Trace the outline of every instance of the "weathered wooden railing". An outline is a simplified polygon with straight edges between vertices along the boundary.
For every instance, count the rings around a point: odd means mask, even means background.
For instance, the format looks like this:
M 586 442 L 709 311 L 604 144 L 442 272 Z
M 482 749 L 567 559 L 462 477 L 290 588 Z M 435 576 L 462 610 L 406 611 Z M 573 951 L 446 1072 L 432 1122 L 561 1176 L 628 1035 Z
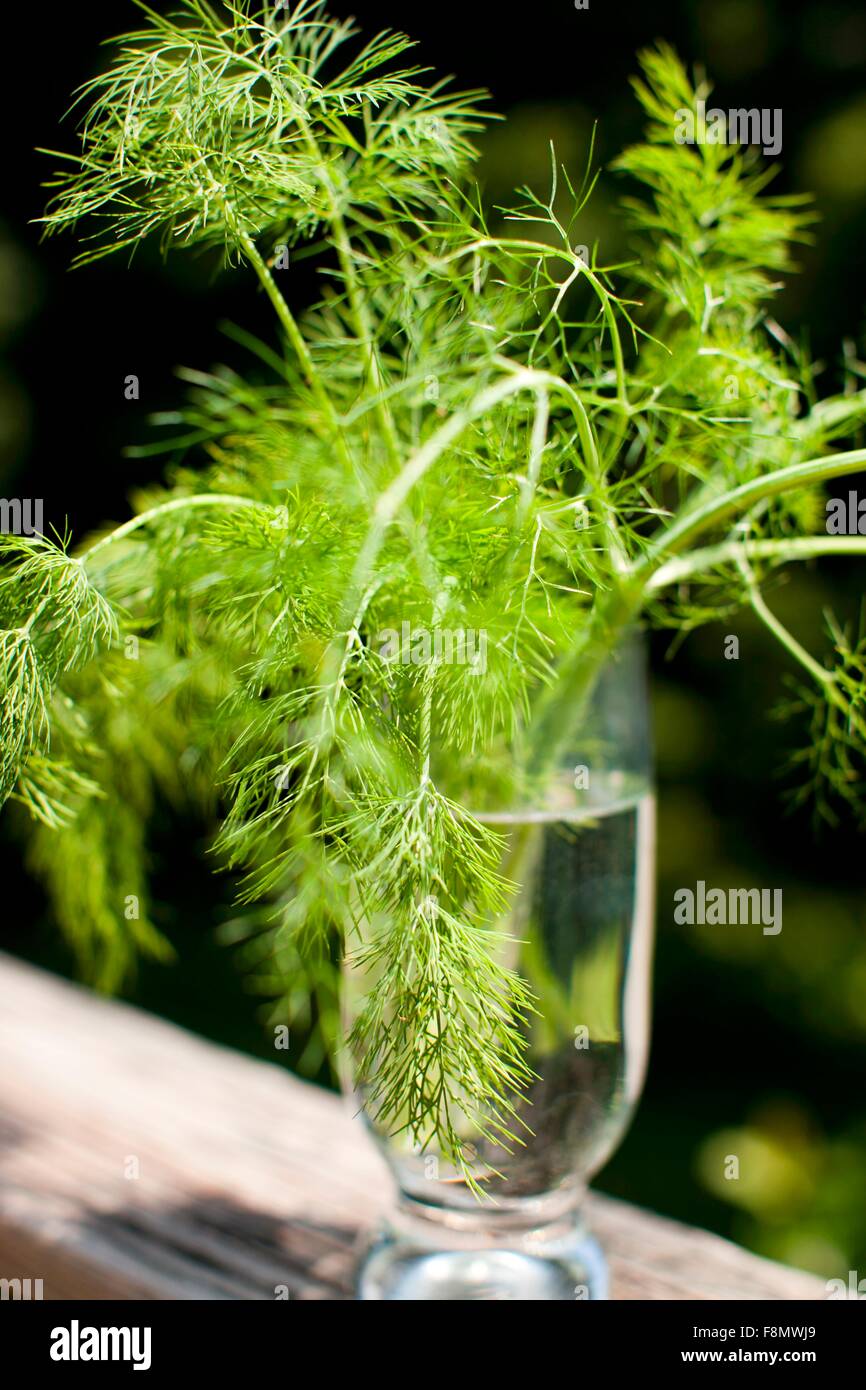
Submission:
M 338 1098 L 292 1078 L 282 1070 L 217 1047 L 124 1004 L 108 1002 L 30 967 L 0 955 L 0 1279 L 41 1279 L 45 1298 L 198 1299 L 349 1298 L 356 1244 L 388 1199 L 388 1174 L 358 1125 Z M 716 1237 L 607 1198 L 593 1196 L 590 1217 L 611 1258 L 613 1297 L 620 1299 L 783 1299 L 824 1297 L 824 1286 L 812 1277 L 759 1259 Z

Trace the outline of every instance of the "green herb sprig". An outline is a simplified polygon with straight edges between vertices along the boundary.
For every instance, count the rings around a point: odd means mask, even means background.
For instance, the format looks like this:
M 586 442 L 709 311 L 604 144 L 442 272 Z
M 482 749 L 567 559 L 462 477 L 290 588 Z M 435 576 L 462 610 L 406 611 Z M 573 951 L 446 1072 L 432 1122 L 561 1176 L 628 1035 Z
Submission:
M 228 371 L 190 372 L 187 407 L 161 419 L 175 463 L 131 519 L 73 552 L 66 540 L 3 537 L 0 588 L 3 746 L 0 789 L 31 812 L 30 855 L 87 970 L 106 989 L 115 986 L 139 950 L 168 953 L 147 908 L 146 823 L 157 796 L 221 820 L 214 850 L 241 878 L 239 915 L 226 931 L 279 1011 L 336 1033 L 335 964 L 348 951 L 370 983 L 350 1044 L 378 1121 L 467 1168 L 466 1133 L 514 1142 L 516 1098 L 528 1080 L 523 1021 L 534 1005 L 523 981 L 505 965 L 497 930 L 511 888 L 500 875 L 501 840 L 466 810 L 468 793 L 519 794 L 520 774 L 547 766 L 563 717 L 631 626 L 641 618 L 682 631 L 750 605 L 810 680 L 823 740 L 808 777 L 860 808 L 866 652 L 837 633 L 829 662 L 813 657 L 772 613 L 763 591 L 784 564 L 866 547 L 818 533 L 822 484 L 864 468 L 866 450 L 838 450 L 866 418 L 866 391 L 816 399 L 812 369 L 769 315 L 769 305 L 811 218 L 803 200 L 769 196 L 770 171 L 737 146 L 676 144 L 676 111 L 705 96 L 666 46 L 645 53 L 636 92 L 648 116 L 647 138 L 616 161 L 642 193 L 628 204 L 639 259 L 620 270 L 580 255 L 580 218 L 595 177 L 572 180 L 552 156 L 548 193 L 521 190 L 518 203 L 492 224 L 473 181 L 474 141 L 486 121 L 483 93 L 457 93 L 402 62 L 411 42 L 391 32 L 363 44 L 315 0 L 274 8 L 180 0 L 168 17 L 142 5 L 144 28 L 117 41 L 109 69 L 83 87 L 79 153 L 62 157 L 45 223 L 48 233 L 82 227 L 81 264 L 157 235 L 164 250 L 221 247 L 227 263 L 252 269 L 276 314 L 277 337 L 266 344 L 237 331 L 269 378 L 261 385 Z M 384 659 L 376 636 L 410 624 L 487 633 L 484 669 L 439 661 L 402 665 Z M 284 296 L 283 251 L 321 257 L 322 295 L 299 319 Z

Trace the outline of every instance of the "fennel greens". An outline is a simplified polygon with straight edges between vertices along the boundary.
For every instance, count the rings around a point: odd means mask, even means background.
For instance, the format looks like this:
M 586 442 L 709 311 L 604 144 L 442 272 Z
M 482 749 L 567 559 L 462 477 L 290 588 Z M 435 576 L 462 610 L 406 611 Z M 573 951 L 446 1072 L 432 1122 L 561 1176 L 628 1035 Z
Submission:
M 817 399 L 811 369 L 767 311 L 811 216 L 801 200 L 772 197 L 759 157 L 736 146 L 676 143 L 676 112 L 707 98 L 667 47 L 645 52 L 636 92 L 647 114 L 647 138 L 616 162 L 641 192 L 628 203 L 639 258 L 627 268 L 586 262 L 576 248 L 593 174 L 573 179 L 552 160 L 548 192 L 523 191 L 505 217 L 491 220 L 474 183 L 475 139 L 486 121 L 483 93 L 457 93 L 404 63 L 410 41 L 390 32 L 364 43 L 313 0 L 275 8 L 178 0 L 171 17 L 142 6 L 145 27 L 117 42 L 109 68 L 83 88 L 79 153 L 61 158 L 45 220 L 49 233 L 82 226 L 80 264 L 158 236 L 164 249 L 216 247 L 255 275 L 276 314 L 273 343 L 242 337 L 269 375 L 265 386 L 228 371 L 190 372 L 186 408 L 162 421 L 173 463 L 130 521 L 73 550 L 67 538 L 0 536 L 1 790 L 31 813 L 30 856 L 91 979 L 113 988 L 140 951 L 168 951 L 148 912 L 145 834 L 154 798 L 167 797 L 220 821 L 214 853 L 241 877 L 239 914 L 231 929 L 260 988 L 278 998 L 275 1017 L 315 1014 L 321 1031 L 336 1032 L 335 971 L 341 951 L 360 951 L 371 985 L 351 1042 L 381 1121 L 461 1162 L 464 1120 L 507 1142 L 514 1095 L 527 1081 L 520 1019 L 534 1005 L 524 984 L 502 964 L 493 927 L 508 903 L 499 838 L 460 806 L 461 791 L 506 797 L 541 766 L 570 705 L 636 620 L 688 629 L 750 604 L 802 669 L 814 734 L 807 778 L 856 806 L 864 730 L 865 648 L 833 630 L 834 657 L 815 658 L 774 617 L 763 590 L 780 565 L 843 550 L 822 528 L 822 483 L 864 469 L 866 450 L 839 451 L 866 418 L 866 391 Z M 377 636 L 412 628 L 485 633 L 485 663 L 387 660 Z M 284 293 L 292 275 L 277 267 L 304 245 L 322 260 L 320 302 L 298 318 Z

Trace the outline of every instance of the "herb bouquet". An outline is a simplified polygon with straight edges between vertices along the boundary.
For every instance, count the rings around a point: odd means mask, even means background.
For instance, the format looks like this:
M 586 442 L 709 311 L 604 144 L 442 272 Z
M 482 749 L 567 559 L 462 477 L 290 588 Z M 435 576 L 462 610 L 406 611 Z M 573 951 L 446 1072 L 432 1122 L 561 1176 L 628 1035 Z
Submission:
M 527 191 L 491 225 L 471 175 L 485 102 L 400 65 L 410 41 L 390 32 L 364 43 L 313 0 L 270 8 L 180 0 L 169 17 L 143 6 L 145 28 L 118 41 L 110 67 L 83 88 L 79 153 L 63 158 L 45 220 L 48 232 L 83 227 L 79 264 L 158 236 L 164 249 L 214 247 L 258 281 L 277 318 L 273 342 L 237 333 L 256 363 L 250 375 L 192 372 L 186 409 L 162 419 L 173 463 L 130 520 L 73 550 L 65 538 L 0 536 L 0 658 L 3 674 L 0 792 L 29 811 L 29 855 L 88 974 L 103 989 L 117 985 L 138 953 L 168 954 L 148 911 L 145 841 L 152 804 L 164 796 L 220 820 L 213 853 L 238 876 L 241 907 L 231 929 L 260 985 L 278 997 L 275 1016 L 313 1019 L 317 1038 L 336 1036 L 338 964 L 348 960 L 347 1047 L 369 1121 L 440 1206 L 452 1190 L 465 1221 L 504 1220 L 513 1206 L 572 1180 L 544 1157 L 549 1117 L 602 1096 L 605 1116 L 623 1100 L 619 1004 L 630 943 L 599 934 L 562 968 L 516 885 L 559 883 L 575 894 L 601 855 L 640 859 L 635 827 L 647 784 L 611 750 L 610 711 L 640 712 L 631 636 L 641 622 L 686 629 L 749 605 L 799 666 L 813 731 L 809 781 L 860 806 L 857 773 L 864 742 L 864 649 L 834 629 L 832 657 L 814 657 L 776 619 L 763 594 L 782 564 L 866 548 L 866 540 L 824 534 L 821 484 L 864 468 L 866 450 L 841 448 L 866 416 L 863 390 L 817 400 L 811 369 L 767 311 L 810 216 L 801 200 L 768 196 L 769 172 L 739 146 L 676 143 L 681 114 L 707 98 L 667 47 L 645 52 L 636 91 L 648 119 L 646 139 L 616 162 L 641 190 L 626 206 L 639 249 L 633 266 L 605 267 L 576 249 L 592 174 L 573 180 L 553 159 L 547 195 Z M 320 302 L 297 318 L 283 292 L 298 256 L 320 258 Z M 537 808 L 566 824 L 570 869 L 561 871 Z M 579 801 L 597 772 L 607 810 L 627 805 L 629 826 Z M 610 1149 L 594 1137 L 580 1180 Z M 581 748 L 586 778 L 561 779 Z M 586 1054 L 570 1037 L 586 1024 Z

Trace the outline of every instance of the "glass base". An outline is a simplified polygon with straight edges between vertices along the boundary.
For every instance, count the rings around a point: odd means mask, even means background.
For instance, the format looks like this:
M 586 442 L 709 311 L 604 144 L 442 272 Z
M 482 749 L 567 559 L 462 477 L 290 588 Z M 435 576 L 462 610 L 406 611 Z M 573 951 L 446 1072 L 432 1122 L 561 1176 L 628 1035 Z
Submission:
M 358 1295 L 361 1300 L 428 1301 L 566 1301 L 603 1300 L 608 1298 L 608 1273 L 601 1247 L 576 1215 L 549 1226 L 514 1227 L 504 1230 L 481 1219 L 475 1231 L 466 1222 L 450 1225 L 447 1214 L 435 1208 L 421 1214 L 413 1202 L 411 1211 L 402 1210 L 382 1228 L 366 1252 L 358 1274 Z

